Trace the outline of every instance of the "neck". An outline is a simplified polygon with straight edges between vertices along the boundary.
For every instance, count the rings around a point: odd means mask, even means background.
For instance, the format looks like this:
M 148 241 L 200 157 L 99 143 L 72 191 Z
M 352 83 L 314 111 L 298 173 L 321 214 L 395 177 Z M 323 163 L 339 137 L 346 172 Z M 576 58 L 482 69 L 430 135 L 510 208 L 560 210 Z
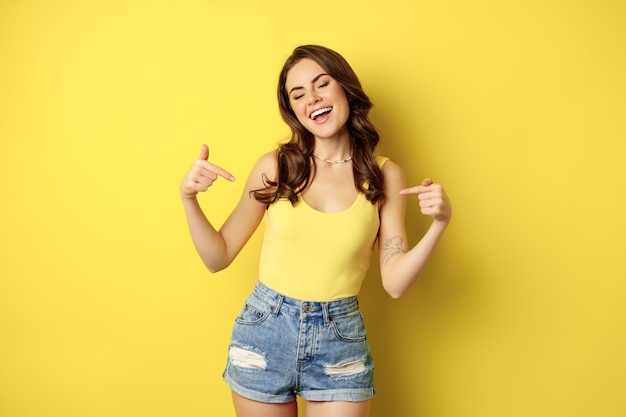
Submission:
M 348 138 L 343 140 L 335 140 L 331 141 L 325 140 L 317 140 L 314 149 L 314 155 L 319 159 L 329 162 L 333 162 L 337 163 L 342 162 L 347 162 L 352 156 L 352 150 Z

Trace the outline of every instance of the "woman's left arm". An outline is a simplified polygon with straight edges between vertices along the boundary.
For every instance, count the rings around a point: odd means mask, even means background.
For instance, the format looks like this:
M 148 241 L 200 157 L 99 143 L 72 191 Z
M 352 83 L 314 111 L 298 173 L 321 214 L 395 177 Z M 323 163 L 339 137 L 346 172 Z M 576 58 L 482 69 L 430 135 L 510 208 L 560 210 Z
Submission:
M 419 277 L 433 253 L 438 242 L 451 219 L 451 204 L 441 185 L 433 183 L 431 179 L 425 179 L 420 185 L 405 189 L 405 180 L 403 171 L 399 166 L 391 161 L 387 161 L 382 169 L 384 180 L 385 199 L 380 209 L 379 254 L 382 280 L 384 289 L 394 298 L 398 298 L 405 294 Z M 428 230 L 416 245 L 409 250 L 408 246 L 405 223 L 406 196 L 416 194 L 418 198 L 422 214 L 431 216 L 433 220 Z

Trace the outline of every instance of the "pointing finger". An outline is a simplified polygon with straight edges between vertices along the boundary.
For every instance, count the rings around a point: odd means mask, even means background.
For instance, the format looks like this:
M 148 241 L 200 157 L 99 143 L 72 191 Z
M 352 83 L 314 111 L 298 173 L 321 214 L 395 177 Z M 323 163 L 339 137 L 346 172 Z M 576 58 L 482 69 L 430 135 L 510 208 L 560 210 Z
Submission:
M 232 182 L 235 181 L 235 177 L 231 174 L 225 170 L 220 167 L 214 165 L 216 173 L 226 179 Z
M 434 183 L 431 178 L 425 178 L 421 183 L 421 185 L 416 186 L 404 189 L 399 192 L 402 195 L 416 194 L 420 194 L 431 190 L 428 188 L 434 184 Z
M 202 167 L 210 172 L 221 176 L 226 179 L 230 181 L 235 181 L 234 176 L 225 170 L 218 166 L 208 162 L 209 153 L 209 149 L 207 144 L 202 144 L 201 151 L 199 159 L 199 163 Z
M 416 186 L 408 188 L 403 189 L 398 192 L 402 195 L 418 194 L 422 193 L 426 191 L 426 189 L 424 186 L 420 185 L 421 186 Z

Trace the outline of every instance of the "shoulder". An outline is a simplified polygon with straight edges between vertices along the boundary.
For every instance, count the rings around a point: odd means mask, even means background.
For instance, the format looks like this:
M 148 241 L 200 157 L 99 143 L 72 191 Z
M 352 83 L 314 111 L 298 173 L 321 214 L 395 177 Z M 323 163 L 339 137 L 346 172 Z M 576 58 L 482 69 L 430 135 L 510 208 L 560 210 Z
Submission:
M 269 177 L 274 178 L 276 174 L 277 170 L 278 150 L 274 150 L 261 155 L 258 159 L 253 170 L 263 173 Z
M 393 236 L 402 236 L 406 199 L 400 192 L 402 189 L 406 188 L 406 184 L 404 170 L 396 163 L 391 160 L 387 160 L 381 169 L 383 177 L 384 200 L 380 206 L 381 234 L 380 236 L 387 239 Z
M 250 173 L 249 181 L 253 187 L 258 187 L 264 186 L 264 179 L 275 180 L 277 173 L 277 152 L 275 149 L 274 151 L 268 152 L 259 157 L 256 162 Z
M 261 155 L 258 159 L 255 166 L 261 168 L 265 171 L 276 171 L 277 163 L 277 157 L 278 151 L 274 150 Z
M 400 187 L 400 189 L 404 187 L 405 179 L 404 172 L 402 168 L 397 164 L 388 158 L 380 157 L 380 156 L 376 158 L 381 170 L 383 177 L 384 187 L 386 190 L 390 188 L 395 188 Z

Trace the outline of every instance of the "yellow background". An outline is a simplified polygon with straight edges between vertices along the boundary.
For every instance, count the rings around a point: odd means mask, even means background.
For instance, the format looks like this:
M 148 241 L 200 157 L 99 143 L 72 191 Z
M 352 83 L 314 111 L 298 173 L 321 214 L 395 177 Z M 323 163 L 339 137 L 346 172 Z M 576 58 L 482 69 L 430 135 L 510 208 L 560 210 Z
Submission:
M 191 244 L 178 195 L 178 183 L 205 141 L 210 145 L 212 160 L 238 176 L 235 185 L 222 181 L 200 199 L 213 220 L 220 225 L 237 200 L 255 158 L 288 136 L 276 106 L 275 85 L 281 64 L 296 44 L 317 43 L 336 49 L 350 61 L 375 104 L 373 118 L 383 136 L 380 151 L 403 166 L 412 184 L 429 175 L 444 185 L 454 202 L 454 220 L 426 274 L 404 299 L 393 301 L 382 291 L 376 266 L 369 274 L 361 298 L 377 366 L 377 392 L 371 416 L 459 417 L 584 416 L 623 417 L 626 413 L 626 307 L 625 200 L 626 166 L 626 3 L 618 0 L 288 1 L 251 2 L 167 1 L 1 0 L 0 11 L 0 415 L 9 417 L 190 416 L 233 416 L 229 392 L 221 378 L 232 320 L 255 280 L 261 233 L 257 233 L 231 268 L 214 276 L 205 271 Z M 413 244 L 428 223 L 411 200 L 407 222 Z

